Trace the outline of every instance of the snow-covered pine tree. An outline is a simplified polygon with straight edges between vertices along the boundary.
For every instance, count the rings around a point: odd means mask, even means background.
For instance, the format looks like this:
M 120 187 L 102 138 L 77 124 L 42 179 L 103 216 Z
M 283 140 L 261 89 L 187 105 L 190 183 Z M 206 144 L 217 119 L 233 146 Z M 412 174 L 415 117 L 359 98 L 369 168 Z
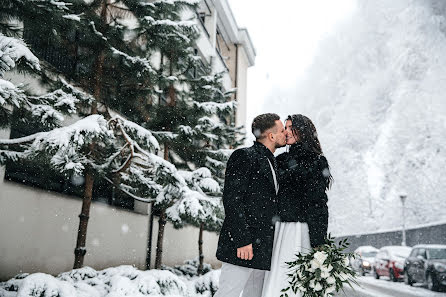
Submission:
M 192 134 L 179 135 L 178 140 L 179 143 L 185 143 L 190 142 L 195 145 L 191 148 L 195 151 L 190 153 L 185 150 L 178 150 L 180 158 L 201 167 L 206 167 L 210 169 L 214 178 L 223 186 L 224 172 L 226 162 L 232 152 L 232 149 L 242 144 L 244 139 L 242 136 L 241 127 L 236 127 L 234 120 L 236 105 L 234 101 L 230 101 L 232 95 L 235 90 L 223 91 L 222 82 L 222 73 L 212 74 L 210 69 L 203 69 L 208 74 L 197 77 L 191 80 L 189 95 L 193 107 L 188 110 L 188 117 Z
M 45 26 L 33 23 L 32 13 L 18 14 L 13 17 L 24 21 L 29 36 L 33 36 L 33 29 L 37 30 L 39 36 L 48 36 L 44 39 L 32 40 L 34 45 L 43 57 L 48 50 L 61 54 L 67 54 L 66 59 L 72 58 L 75 62 L 74 67 L 59 67 L 61 72 L 79 87 L 82 91 L 61 80 L 65 88 L 71 91 L 79 101 L 88 102 L 88 108 L 77 109 L 76 117 L 81 119 L 71 125 L 37 133 L 18 139 L 4 141 L 7 146 L 22 145 L 19 152 L 24 156 L 44 159 L 51 166 L 68 176 L 78 175 L 83 182 L 84 193 L 76 246 L 74 268 L 82 267 L 83 263 L 90 205 L 95 180 L 104 179 L 113 184 L 119 189 L 134 198 L 149 202 L 162 191 L 171 195 L 182 193 L 187 186 L 184 180 L 177 172 L 175 166 L 154 154 L 158 149 L 158 143 L 149 130 L 115 113 L 116 110 L 128 115 L 138 98 L 146 96 L 153 88 L 149 84 L 155 74 L 148 59 L 137 55 L 134 47 L 131 27 L 124 25 L 133 12 L 129 9 L 135 1 L 117 1 L 103 0 L 90 2 L 75 1 L 65 4 L 55 1 L 39 0 L 41 1 L 9 1 L 11 11 L 18 11 L 22 2 L 38 3 L 50 3 L 62 6 L 64 23 L 45 31 Z M 53 18 L 47 11 L 38 11 L 38 4 L 34 14 L 39 15 L 46 13 L 46 18 Z M 62 107 L 69 101 L 65 100 L 57 105 Z M 13 156 L 14 152 L 8 152 L 9 156 Z M 49 60 L 50 64 L 58 61 Z
M 143 4 L 139 3 L 137 15 L 142 46 L 149 50 L 147 54 L 159 61 L 157 65 L 157 88 L 151 97 L 150 105 L 145 106 L 147 114 L 147 128 L 153 131 L 155 136 L 162 145 L 165 159 L 174 163 L 177 167 L 192 170 L 204 166 L 212 165 L 211 170 L 222 183 L 225 153 L 222 149 L 237 145 L 235 139 L 239 139 L 230 119 L 234 112 L 234 102 L 228 102 L 231 92 L 222 92 L 221 75 L 212 75 L 211 69 L 203 64 L 200 57 L 196 54 L 195 45 L 199 32 L 194 19 L 185 19 L 190 11 L 194 12 L 198 1 L 186 0 L 174 0 L 172 1 L 156 1 Z M 155 268 L 161 268 L 164 227 L 169 218 L 166 214 L 166 209 L 172 206 L 175 202 L 172 198 L 182 199 L 180 195 L 160 195 L 154 207 L 159 217 L 159 222 Z M 167 198 L 164 203 L 159 202 L 160 197 Z
M 40 96 L 30 95 L 23 85 L 16 85 L 6 79 L 8 72 L 13 71 L 25 72 L 35 76 L 45 77 L 43 70 L 38 59 L 21 38 L 23 31 L 23 22 L 30 17 L 42 21 L 51 13 L 53 21 L 48 27 L 51 29 L 57 27 L 64 19 L 65 12 L 68 8 L 64 3 L 55 1 L 28 1 L 4 0 L 0 12 L 0 128 L 11 128 L 18 122 L 35 127 L 40 130 L 47 130 L 58 127 L 66 114 L 76 113 L 76 105 L 89 103 L 85 98 L 72 93 L 72 87 L 62 79 L 49 87 L 52 91 Z M 17 161 L 22 154 L 17 148 L 21 144 L 7 139 L 0 139 L 0 165 L 8 161 Z M 48 12 L 43 15 L 43 11 Z
M 203 230 L 216 231 L 220 230 L 223 221 L 224 213 L 221 197 L 221 189 L 219 183 L 213 179 L 210 170 L 204 166 L 193 171 L 180 171 L 181 176 L 182 175 L 189 187 L 185 192 L 183 196 L 167 209 L 166 213 L 168 220 L 172 222 L 176 228 L 180 228 L 186 225 L 191 225 L 199 228 L 198 244 L 199 258 L 198 274 L 201 274 L 203 270 Z
M 155 136 L 160 140 L 162 135 L 168 138 L 173 135 L 176 123 L 169 122 L 173 118 L 172 113 L 178 112 L 178 108 L 183 102 L 178 99 L 184 87 L 185 72 L 192 70 L 195 58 L 193 46 L 198 34 L 193 21 L 182 19 L 183 12 L 187 9 L 194 10 L 199 1 L 181 0 L 172 0 L 170 1 L 155 1 L 147 3 L 146 1 L 134 2 L 135 15 L 138 20 L 139 44 L 142 51 L 146 56 L 157 60 L 157 72 L 155 93 L 150 98 L 150 104 L 140 106 L 138 109 L 148 123 L 147 127 L 152 130 L 163 130 Z M 182 197 L 183 191 L 175 187 L 165 187 L 158 195 L 156 204 L 152 211 L 157 211 L 159 216 L 155 268 L 161 268 L 164 231 L 166 220 L 166 209 L 171 206 L 174 202 Z M 169 144 L 163 141 L 164 159 L 169 161 Z

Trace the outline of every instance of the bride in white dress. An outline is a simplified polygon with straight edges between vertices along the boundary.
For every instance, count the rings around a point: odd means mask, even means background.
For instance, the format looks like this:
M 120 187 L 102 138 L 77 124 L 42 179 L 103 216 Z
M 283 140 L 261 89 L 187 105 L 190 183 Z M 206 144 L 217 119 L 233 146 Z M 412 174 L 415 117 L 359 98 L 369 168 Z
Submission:
M 285 262 L 293 261 L 297 253 L 301 252 L 305 253 L 324 243 L 328 224 L 327 192 L 332 180 L 327 160 L 323 155 L 314 124 L 305 116 L 299 114 L 289 116 L 286 122 L 288 152 L 282 154 L 277 157 L 280 189 L 279 196 L 279 211 L 280 221 L 276 223 L 271 268 L 265 275 L 262 297 L 281 297 L 281 290 L 289 286 L 287 275 L 289 271 Z M 287 296 L 302 296 L 289 290 Z

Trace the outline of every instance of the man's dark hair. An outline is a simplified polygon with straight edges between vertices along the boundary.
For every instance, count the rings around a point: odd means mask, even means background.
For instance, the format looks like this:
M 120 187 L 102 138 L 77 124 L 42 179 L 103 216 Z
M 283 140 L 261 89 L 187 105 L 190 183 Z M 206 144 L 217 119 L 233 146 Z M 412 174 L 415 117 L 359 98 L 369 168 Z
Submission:
M 252 123 L 252 132 L 258 141 L 258 139 L 260 139 L 264 138 L 264 137 L 263 133 L 269 129 L 273 128 L 274 127 L 276 123 L 275 122 L 280 119 L 279 115 L 272 113 L 265 113 L 267 114 L 262 114 L 255 117 Z

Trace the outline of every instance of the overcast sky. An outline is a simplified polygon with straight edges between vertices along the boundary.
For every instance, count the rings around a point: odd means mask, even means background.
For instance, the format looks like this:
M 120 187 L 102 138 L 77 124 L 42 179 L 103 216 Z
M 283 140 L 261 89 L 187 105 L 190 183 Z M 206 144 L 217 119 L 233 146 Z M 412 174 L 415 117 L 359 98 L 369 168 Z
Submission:
M 305 69 L 309 66 L 323 36 L 332 29 L 335 24 L 353 12 L 355 8 L 355 0 L 279 0 L 275 1 L 267 0 L 228 0 L 239 26 L 247 28 L 252 39 L 257 53 L 255 65 L 248 70 L 248 105 L 247 126 L 249 127 L 254 116 L 264 112 L 276 112 L 283 116 L 286 109 L 286 100 L 299 100 L 294 96 L 297 83 L 305 73 Z M 278 104 L 282 105 L 279 109 Z

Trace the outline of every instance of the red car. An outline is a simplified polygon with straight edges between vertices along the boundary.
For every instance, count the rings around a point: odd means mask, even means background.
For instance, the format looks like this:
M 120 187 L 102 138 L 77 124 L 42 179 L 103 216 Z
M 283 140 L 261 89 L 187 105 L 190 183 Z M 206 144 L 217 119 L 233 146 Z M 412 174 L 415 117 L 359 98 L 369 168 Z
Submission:
M 397 281 L 404 278 L 404 264 L 405 260 L 409 255 L 412 249 L 412 248 L 404 246 L 385 246 L 380 249 L 375 257 L 373 272 L 376 279 L 378 279 L 382 276 L 387 276 L 393 281 Z

